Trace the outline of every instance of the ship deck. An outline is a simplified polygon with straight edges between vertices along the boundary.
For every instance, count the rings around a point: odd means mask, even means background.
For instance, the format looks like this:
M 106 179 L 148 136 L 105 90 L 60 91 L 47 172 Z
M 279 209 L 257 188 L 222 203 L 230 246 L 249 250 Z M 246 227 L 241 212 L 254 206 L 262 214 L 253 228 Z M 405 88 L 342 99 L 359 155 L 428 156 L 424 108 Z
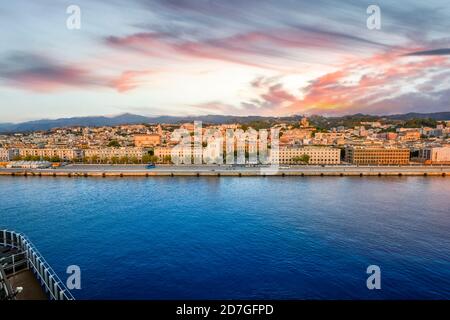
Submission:
M 47 296 L 40 285 L 35 276 L 30 270 L 23 270 L 18 272 L 14 275 L 7 278 L 12 288 L 23 287 L 23 291 L 16 296 L 16 300 L 48 300 Z
M 7 247 L 0 245 L 0 261 L 3 260 L 2 263 L 6 265 L 3 271 L 6 276 L 6 280 L 10 288 L 15 289 L 18 287 L 22 287 L 23 291 L 17 294 L 15 298 L 17 300 L 48 300 L 47 296 L 33 272 L 25 267 L 17 268 L 20 270 L 14 270 L 15 272 L 8 266 L 12 256 L 20 254 L 18 250 Z

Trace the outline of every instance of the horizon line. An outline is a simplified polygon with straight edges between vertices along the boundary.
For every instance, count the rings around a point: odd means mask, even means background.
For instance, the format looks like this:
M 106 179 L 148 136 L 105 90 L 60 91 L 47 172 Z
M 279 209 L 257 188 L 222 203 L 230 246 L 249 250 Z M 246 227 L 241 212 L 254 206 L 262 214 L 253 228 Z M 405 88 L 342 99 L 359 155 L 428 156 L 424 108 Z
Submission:
M 353 116 L 358 115 L 378 117 L 383 117 L 399 115 L 416 114 L 429 114 L 446 113 L 450 113 L 450 109 L 446 111 L 426 112 L 411 112 L 401 113 L 383 114 L 355 113 L 351 113 L 339 115 L 311 114 L 312 115 L 303 114 L 281 115 L 278 116 L 274 115 L 251 115 L 213 114 L 191 115 L 184 115 L 180 116 L 174 115 L 146 115 L 134 113 L 127 112 L 109 115 L 101 115 L 75 116 L 52 118 L 43 118 L 13 122 L 1 122 L 0 125 L 5 125 L 10 124 L 14 125 L 38 121 L 54 121 L 71 119 L 78 118 L 93 118 L 102 117 L 112 119 L 125 115 L 136 116 L 151 118 L 167 117 L 178 118 L 183 118 L 206 117 L 212 116 L 215 117 L 231 117 L 242 118 L 249 117 L 272 118 L 288 118 L 301 116 L 304 117 L 321 116 L 325 118 L 339 118 L 347 116 Z

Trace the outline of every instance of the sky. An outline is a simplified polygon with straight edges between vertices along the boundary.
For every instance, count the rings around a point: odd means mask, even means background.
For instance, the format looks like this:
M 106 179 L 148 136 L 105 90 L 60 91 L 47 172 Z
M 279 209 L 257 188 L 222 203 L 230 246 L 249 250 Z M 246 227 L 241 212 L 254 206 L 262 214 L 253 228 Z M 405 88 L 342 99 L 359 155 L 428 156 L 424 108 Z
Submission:
M 380 114 L 450 111 L 450 2 L 446 0 L 411 1 L 247 0 L 38 0 L 16 0 L 2 3 L 0 9 L 0 123 L 25 121 L 34 119 L 131 113 L 145 115 L 201 115 L 206 114 L 279 116 L 298 114 L 320 114 L 329 116 L 359 113 Z M 371 4 L 380 7 L 380 29 L 367 28 L 367 20 L 373 13 L 366 10 Z M 71 5 L 79 6 L 80 12 L 80 29 L 68 29 L 67 20 L 74 17 L 66 10 Z

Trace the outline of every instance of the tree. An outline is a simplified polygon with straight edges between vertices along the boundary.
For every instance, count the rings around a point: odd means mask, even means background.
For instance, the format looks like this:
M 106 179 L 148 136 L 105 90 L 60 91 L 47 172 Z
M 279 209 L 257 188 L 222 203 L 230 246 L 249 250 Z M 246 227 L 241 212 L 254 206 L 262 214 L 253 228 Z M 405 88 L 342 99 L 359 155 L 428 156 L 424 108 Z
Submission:
M 306 154 L 305 154 L 300 157 L 300 161 L 306 164 L 308 164 L 310 159 L 310 156 Z
M 435 127 L 437 123 L 437 121 L 431 118 L 419 119 L 421 118 L 416 118 L 412 119 L 406 120 L 403 126 L 406 128 L 411 128 L 430 127 Z
M 23 160 L 28 161 L 40 161 L 41 159 L 41 157 L 40 156 L 36 156 L 28 155 L 24 157 Z
M 310 159 L 310 156 L 306 154 L 301 155 L 303 156 L 296 156 L 291 159 L 297 164 L 300 163 L 304 164 L 308 164 Z
M 144 154 L 142 157 L 142 162 L 145 163 L 149 163 L 150 161 L 150 157 L 152 157 L 148 154 Z
M 154 155 L 150 157 L 150 162 L 155 163 L 159 162 L 159 157 Z
M 118 164 L 119 162 L 119 158 L 115 156 L 111 157 L 111 163 L 114 164 Z
M 120 143 L 116 140 L 111 140 L 108 144 L 108 145 L 106 146 L 111 147 L 117 148 L 120 147 Z
M 166 163 L 171 163 L 171 156 L 170 155 L 166 155 L 165 157 L 164 155 L 163 162 Z
M 145 163 L 155 163 L 159 161 L 159 158 L 156 156 L 148 154 L 147 154 L 142 157 L 142 162 Z
M 139 159 L 136 157 L 134 156 L 130 158 L 130 162 L 133 164 L 138 164 L 139 163 Z
M 124 156 L 120 158 L 119 163 L 126 164 L 129 162 L 129 158 L 128 156 Z

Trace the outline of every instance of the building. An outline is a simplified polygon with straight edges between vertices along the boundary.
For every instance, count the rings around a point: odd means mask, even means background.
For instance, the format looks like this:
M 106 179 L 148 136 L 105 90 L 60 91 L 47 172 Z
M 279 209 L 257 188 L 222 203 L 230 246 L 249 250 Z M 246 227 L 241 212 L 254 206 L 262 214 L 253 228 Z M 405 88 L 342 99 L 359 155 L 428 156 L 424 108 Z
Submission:
M 118 148 L 109 147 L 105 148 L 88 149 L 84 150 L 84 157 L 91 159 L 97 159 L 98 161 L 105 160 L 111 160 L 114 158 L 121 159 L 125 158 L 134 159 L 141 161 L 143 157 L 147 152 L 143 148 L 135 147 L 122 147 Z
M 345 153 L 345 161 L 353 164 L 360 165 L 398 165 L 409 164 L 410 156 L 410 150 L 403 148 L 394 148 L 372 147 L 353 146 L 346 148 Z
M 280 143 L 287 144 L 289 144 L 302 143 L 304 139 L 308 139 L 312 137 L 312 133 L 314 129 L 307 129 L 301 128 L 303 129 L 293 129 L 284 131 L 280 138 Z
M 154 156 L 158 157 L 160 163 L 161 162 L 166 158 L 169 157 L 171 157 L 171 154 L 173 147 L 170 147 L 167 146 L 163 147 L 155 147 L 154 152 Z
M 155 147 L 154 152 L 154 156 L 158 157 L 158 163 L 167 163 L 170 158 L 170 162 L 176 164 L 180 162 L 185 164 L 194 163 L 198 164 L 203 163 L 204 153 L 204 148 L 194 148 L 192 145 L 183 147 L 180 145 L 176 145 L 172 146 L 165 146 Z
M 13 168 L 32 169 L 40 169 L 47 168 L 51 167 L 51 163 L 47 161 L 12 161 L 5 167 L 9 168 Z
M 321 147 L 310 146 L 306 147 L 280 147 L 278 152 L 272 149 L 270 154 L 271 158 L 271 162 L 275 164 L 297 164 L 301 163 L 300 158 L 305 155 L 309 157 L 308 164 L 325 164 L 334 165 L 340 163 L 340 157 L 341 151 L 339 148 L 325 147 Z
M 300 123 L 300 127 L 305 128 L 310 127 L 309 121 L 308 121 L 307 117 L 304 117 L 300 120 L 299 125 Z
M 418 160 L 426 164 L 450 164 L 450 149 L 449 145 L 444 147 L 438 147 L 424 148 L 419 150 Z
M 387 132 L 386 135 L 386 140 L 396 140 L 398 136 L 398 134 L 394 132 Z
M 15 157 L 19 156 L 19 150 L 14 148 L 8 149 L 4 148 L 0 148 L 0 161 L 10 161 L 14 159 Z
M 157 134 L 141 134 L 139 135 L 134 135 L 134 141 L 135 147 L 153 147 L 157 146 L 161 144 L 161 136 Z
M 400 141 L 417 141 L 421 139 L 421 134 L 419 130 L 405 130 L 404 132 L 403 130 L 399 136 Z
M 36 157 L 44 159 L 45 158 L 49 159 L 52 158 L 58 158 L 65 161 L 69 161 L 78 160 L 82 158 L 83 154 L 82 150 L 76 149 L 51 148 L 46 148 L 42 149 L 38 148 L 22 148 L 18 150 L 21 158 L 30 157 Z
M 185 123 L 180 126 L 180 129 L 184 129 L 190 132 L 194 132 L 195 127 L 194 123 Z
M 365 125 L 369 126 L 373 128 L 380 128 L 382 126 L 381 122 L 377 121 L 372 122 L 366 121 L 368 122 L 361 122 L 361 126 L 362 125 L 366 126 Z
M 341 133 L 333 132 L 329 132 L 325 133 L 321 132 L 316 132 L 313 139 L 312 140 L 312 144 L 319 145 L 344 145 L 345 143 L 345 135 Z

